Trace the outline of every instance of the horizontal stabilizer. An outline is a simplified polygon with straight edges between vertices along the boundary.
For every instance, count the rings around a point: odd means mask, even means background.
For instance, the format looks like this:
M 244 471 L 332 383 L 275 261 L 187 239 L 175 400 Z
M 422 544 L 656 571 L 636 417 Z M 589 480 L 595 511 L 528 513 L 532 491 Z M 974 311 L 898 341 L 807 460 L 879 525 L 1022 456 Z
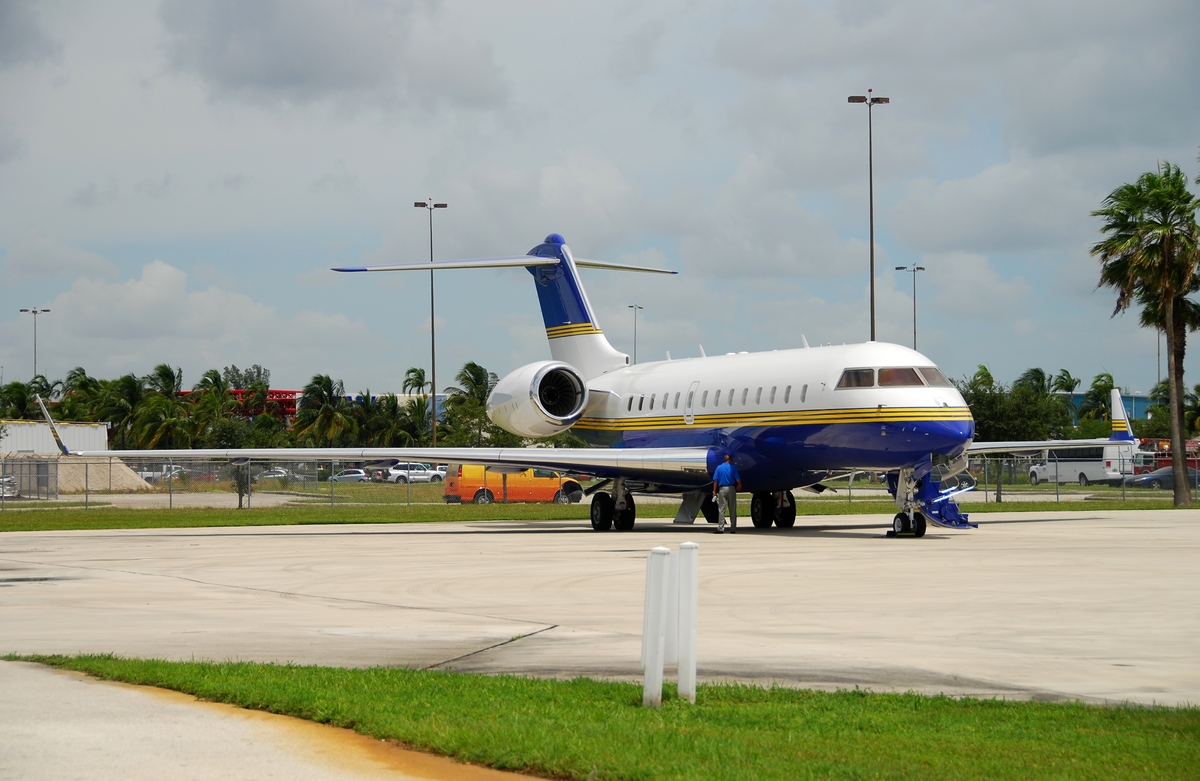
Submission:
M 336 267 L 333 271 L 346 273 L 367 272 L 446 270 L 455 269 L 471 269 L 548 266 L 558 265 L 561 261 L 557 258 L 526 255 L 512 256 L 390 265 L 353 267 Z M 591 260 L 574 259 L 575 264 L 582 267 L 664 274 L 678 274 L 676 271 Z

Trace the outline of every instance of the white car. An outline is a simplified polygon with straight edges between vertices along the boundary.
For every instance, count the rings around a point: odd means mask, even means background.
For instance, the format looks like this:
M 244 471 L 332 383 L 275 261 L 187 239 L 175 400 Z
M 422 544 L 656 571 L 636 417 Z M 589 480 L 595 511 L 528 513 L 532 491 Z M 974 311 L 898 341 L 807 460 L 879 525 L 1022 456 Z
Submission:
M 414 483 L 441 482 L 444 478 L 444 474 L 431 469 L 424 464 L 416 463 L 400 463 L 390 468 L 385 478 L 386 482 L 399 483 Z
M 369 478 L 364 470 L 360 469 L 344 469 L 333 475 L 330 479 L 333 482 L 367 482 Z

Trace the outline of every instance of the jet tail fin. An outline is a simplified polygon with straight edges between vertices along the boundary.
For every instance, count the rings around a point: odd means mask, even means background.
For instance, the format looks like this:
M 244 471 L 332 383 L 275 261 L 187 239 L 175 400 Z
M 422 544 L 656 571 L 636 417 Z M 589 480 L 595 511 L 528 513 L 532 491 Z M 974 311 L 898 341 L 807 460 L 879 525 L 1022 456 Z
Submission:
M 1126 442 L 1135 440 L 1132 429 L 1119 389 L 1113 388 L 1111 392 L 1111 418 L 1112 431 L 1110 440 Z
M 41 410 L 50 428 L 54 440 L 57 446 L 63 455 L 73 455 L 64 444 L 56 425 L 51 416 L 44 402 L 39 394 L 35 394 L 35 399 Z

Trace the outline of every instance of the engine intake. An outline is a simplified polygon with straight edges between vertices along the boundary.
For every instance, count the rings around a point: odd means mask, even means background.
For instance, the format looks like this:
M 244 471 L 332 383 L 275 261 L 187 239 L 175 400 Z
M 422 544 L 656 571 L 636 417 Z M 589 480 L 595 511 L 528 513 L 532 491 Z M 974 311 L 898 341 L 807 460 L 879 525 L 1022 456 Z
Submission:
M 567 430 L 581 418 L 588 403 L 588 391 L 581 375 L 571 365 L 558 361 L 542 361 L 521 367 L 500 380 L 488 399 L 487 410 L 490 420 L 506 430 L 523 437 L 546 437 Z

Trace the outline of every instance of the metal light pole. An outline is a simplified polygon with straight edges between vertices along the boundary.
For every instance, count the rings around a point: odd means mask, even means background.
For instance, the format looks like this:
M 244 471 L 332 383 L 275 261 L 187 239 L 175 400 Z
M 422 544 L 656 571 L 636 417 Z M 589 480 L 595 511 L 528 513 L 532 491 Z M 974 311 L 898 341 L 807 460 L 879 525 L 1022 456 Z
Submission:
M 863 103 L 868 106 L 869 152 L 869 204 L 870 238 L 870 341 L 876 341 L 875 290 L 874 234 L 873 221 L 873 144 L 872 111 L 874 104 L 889 104 L 891 99 L 884 97 L 874 97 L 870 88 L 867 96 L 848 96 L 848 103 Z
M 33 375 L 36 379 L 38 375 L 37 368 L 37 317 L 39 314 L 50 313 L 50 309 L 33 307 L 19 310 L 22 313 L 30 313 L 33 317 Z
M 432 446 L 436 448 L 437 424 L 436 358 L 435 316 L 434 271 L 431 266 L 430 277 L 431 346 L 431 377 L 430 381 L 432 406 L 431 410 L 432 426 Z M 447 208 L 447 203 L 434 203 L 432 198 L 428 198 L 423 202 L 415 202 L 414 207 L 419 208 L 427 208 L 429 216 L 430 259 L 432 267 L 434 260 L 433 227 L 432 218 L 434 209 L 442 209 Z
M 632 310 L 633 310 L 634 321 L 633 342 L 634 346 L 633 351 L 633 363 L 636 364 L 637 334 L 637 311 L 645 308 L 635 303 L 636 304 L 630 305 L 626 306 Z
M 917 272 L 927 270 L 923 267 L 919 266 L 914 263 L 911 267 L 905 266 L 894 267 L 896 271 L 902 271 L 911 272 L 913 276 L 913 349 L 917 350 L 917 307 L 916 284 Z

